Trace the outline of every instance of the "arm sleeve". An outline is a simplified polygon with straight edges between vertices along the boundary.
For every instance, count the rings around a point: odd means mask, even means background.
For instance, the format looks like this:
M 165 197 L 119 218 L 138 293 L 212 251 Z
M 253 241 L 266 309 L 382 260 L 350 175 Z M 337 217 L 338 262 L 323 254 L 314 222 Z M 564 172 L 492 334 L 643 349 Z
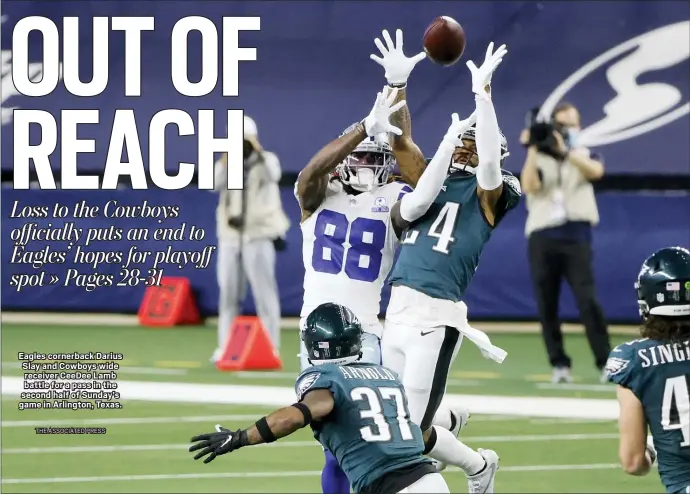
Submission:
M 451 139 L 444 138 L 436 153 L 424 171 L 415 189 L 402 197 L 400 205 L 400 214 L 405 221 L 411 222 L 416 220 L 426 213 L 440 191 L 446 177 L 455 146 Z
M 494 108 L 491 99 L 476 96 L 476 133 L 475 135 L 477 151 L 479 162 L 476 172 L 477 181 L 480 188 L 484 190 L 496 190 L 502 183 L 500 133 Z

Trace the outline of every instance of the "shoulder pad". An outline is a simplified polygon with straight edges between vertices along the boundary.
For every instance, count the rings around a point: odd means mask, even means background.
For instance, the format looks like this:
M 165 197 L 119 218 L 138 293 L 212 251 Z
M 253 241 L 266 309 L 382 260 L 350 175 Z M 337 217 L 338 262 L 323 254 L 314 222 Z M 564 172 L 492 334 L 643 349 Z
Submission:
M 297 396 L 297 401 L 301 401 L 305 394 L 312 389 L 330 389 L 331 385 L 330 369 L 324 366 L 313 366 L 303 371 L 298 377 L 295 384 L 295 392 Z
M 621 344 L 614 348 L 611 352 L 605 366 L 605 370 L 608 380 L 615 384 L 619 384 L 626 387 L 631 387 L 633 377 L 633 373 L 635 365 L 635 355 L 636 349 L 634 343 L 640 340 L 633 340 L 633 341 Z
M 411 186 L 400 180 L 395 180 L 395 181 L 387 183 L 381 186 L 379 190 L 390 200 L 392 201 L 391 205 L 392 204 L 400 200 L 405 194 L 410 192 L 413 190 Z

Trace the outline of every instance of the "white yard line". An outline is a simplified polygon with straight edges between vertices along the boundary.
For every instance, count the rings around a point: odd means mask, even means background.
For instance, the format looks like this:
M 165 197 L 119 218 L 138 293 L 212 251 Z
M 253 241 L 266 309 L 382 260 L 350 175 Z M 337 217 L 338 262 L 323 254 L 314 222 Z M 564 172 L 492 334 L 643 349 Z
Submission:
M 2 454 L 41 454 L 74 453 L 118 452 L 131 451 L 170 451 L 185 450 L 189 449 L 189 444 L 159 444 L 155 445 L 126 445 L 92 446 L 45 447 L 23 448 L 6 448 L 2 450 Z M 602 434 L 575 434 L 541 435 L 491 436 L 460 436 L 463 441 L 481 443 L 503 443 L 526 442 L 555 441 L 599 440 L 618 439 L 618 433 L 604 433 Z M 268 447 L 290 448 L 313 447 L 320 446 L 316 441 L 286 441 L 268 445 Z
M 565 383 L 560 383 L 556 384 L 552 383 L 537 383 L 536 386 L 538 389 L 551 390 L 583 391 L 605 392 L 611 394 L 615 394 L 616 387 L 611 384 L 587 384 Z
M 230 472 L 208 473 L 175 474 L 141 475 L 74 477 L 32 478 L 2 479 L 2 484 L 28 484 L 61 483 L 110 482 L 124 481 L 125 482 L 151 480 L 215 479 L 228 478 L 258 478 L 313 477 L 320 476 L 322 471 L 304 471 L 282 472 L 270 471 L 272 472 Z M 531 472 L 540 471 L 547 472 L 581 470 L 605 470 L 621 468 L 617 463 L 600 463 L 596 464 L 562 465 L 540 465 L 502 466 L 500 470 L 501 474 L 512 472 Z M 448 468 L 443 473 L 460 473 L 460 469 Z

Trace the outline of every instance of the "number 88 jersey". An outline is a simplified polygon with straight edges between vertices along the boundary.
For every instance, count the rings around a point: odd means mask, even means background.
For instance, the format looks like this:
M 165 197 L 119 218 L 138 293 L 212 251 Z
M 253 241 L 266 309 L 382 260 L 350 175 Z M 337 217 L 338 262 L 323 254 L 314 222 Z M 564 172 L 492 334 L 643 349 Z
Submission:
M 392 266 L 398 242 L 390 219 L 390 208 L 406 193 L 412 190 L 408 185 L 397 182 L 388 183 L 373 190 L 354 195 L 344 192 L 341 182 L 331 181 L 322 205 L 301 225 L 303 237 L 303 260 L 305 268 L 303 308 L 300 316 L 305 317 L 321 303 L 332 302 L 346 306 L 360 319 L 366 332 L 381 336 L 381 327 L 378 320 L 382 287 Z

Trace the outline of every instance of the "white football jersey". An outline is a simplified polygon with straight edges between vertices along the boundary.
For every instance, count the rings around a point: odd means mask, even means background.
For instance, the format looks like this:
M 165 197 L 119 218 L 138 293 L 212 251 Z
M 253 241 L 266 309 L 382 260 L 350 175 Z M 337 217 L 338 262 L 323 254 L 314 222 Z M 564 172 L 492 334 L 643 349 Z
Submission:
M 301 226 L 303 237 L 303 260 L 305 268 L 303 308 L 300 316 L 305 317 L 320 304 L 331 302 L 346 306 L 359 318 L 365 331 L 381 336 L 381 327 L 378 321 L 382 288 L 391 268 L 398 243 L 390 218 L 390 209 L 404 194 L 412 190 L 409 185 L 397 182 L 389 183 L 372 191 L 351 195 L 344 192 L 341 182 L 333 181 L 329 185 L 324 202 Z

